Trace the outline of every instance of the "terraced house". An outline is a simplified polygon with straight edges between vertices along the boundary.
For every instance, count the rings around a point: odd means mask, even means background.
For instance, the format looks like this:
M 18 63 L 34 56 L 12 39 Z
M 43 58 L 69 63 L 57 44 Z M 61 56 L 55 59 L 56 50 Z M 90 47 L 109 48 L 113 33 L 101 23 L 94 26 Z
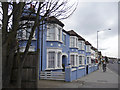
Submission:
M 29 50 L 31 52 L 35 52 L 37 47 L 39 47 L 40 51 L 39 62 L 39 79 L 49 79 L 60 80 L 64 80 L 70 82 L 88 74 L 98 69 L 98 64 L 94 63 L 92 63 L 95 59 L 96 53 L 92 54 L 91 49 L 92 46 L 91 44 L 78 34 L 73 30 L 67 31 L 63 29 L 64 25 L 63 23 L 56 18 L 54 17 L 50 17 L 44 21 L 45 23 L 45 24 L 36 29 L 35 33 L 31 43 L 31 46 Z M 22 52 L 24 51 L 26 44 L 27 39 L 28 41 L 29 34 L 28 32 L 31 31 L 31 28 L 27 28 L 28 33 L 26 30 L 19 30 L 18 38 L 19 37 L 23 37 L 23 39 L 19 41 L 21 42 L 20 47 L 21 47 L 20 50 Z M 20 23 L 25 23 L 27 18 L 25 18 L 26 14 L 23 14 L 24 18 L 23 17 Z M 32 26 L 34 22 L 34 14 L 33 16 L 29 22 L 31 23 L 28 25 Z M 40 37 L 39 46 L 37 46 L 37 38 Z M 95 57 L 94 58 L 92 62 L 91 61 L 91 56 Z M 93 52 L 95 52 L 95 49 L 93 49 L 92 48 Z M 38 31 L 39 29 L 39 33 L 38 35 Z

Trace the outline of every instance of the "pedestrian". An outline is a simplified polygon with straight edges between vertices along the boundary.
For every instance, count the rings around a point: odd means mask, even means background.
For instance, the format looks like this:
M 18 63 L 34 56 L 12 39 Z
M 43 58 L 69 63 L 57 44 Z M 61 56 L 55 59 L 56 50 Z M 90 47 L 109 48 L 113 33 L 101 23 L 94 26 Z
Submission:
M 103 65 L 103 72 L 107 71 L 106 70 L 106 64 L 104 60 Z

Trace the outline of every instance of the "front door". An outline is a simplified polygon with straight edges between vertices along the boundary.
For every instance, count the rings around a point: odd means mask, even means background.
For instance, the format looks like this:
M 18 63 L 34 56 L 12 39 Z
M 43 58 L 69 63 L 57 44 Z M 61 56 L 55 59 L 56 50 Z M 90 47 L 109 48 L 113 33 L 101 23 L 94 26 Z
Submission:
M 88 74 L 88 64 L 86 67 L 86 74 Z
M 62 70 L 64 73 L 65 69 L 65 68 L 67 64 L 67 58 L 64 54 L 62 57 L 62 64 L 63 70 Z

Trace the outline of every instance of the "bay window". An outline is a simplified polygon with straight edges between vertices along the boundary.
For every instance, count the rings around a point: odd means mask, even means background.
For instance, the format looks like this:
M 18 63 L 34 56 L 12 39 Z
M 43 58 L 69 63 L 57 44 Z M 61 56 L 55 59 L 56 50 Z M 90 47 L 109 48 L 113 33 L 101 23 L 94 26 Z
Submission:
M 84 41 L 80 41 L 79 39 L 78 44 L 78 49 L 80 50 L 84 50 L 84 45 L 85 45 Z
M 29 38 L 33 24 L 34 24 L 34 21 L 29 21 L 23 20 L 25 21 L 22 21 L 19 23 L 21 27 L 21 24 L 23 28 L 17 31 L 17 38 L 20 39 L 29 39 Z M 35 33 L 34 31 L 33 39 L 35 39 Z
M 82 56 L 79 56 L 79 64 L 82 64 Z
M 62 52 L 61 54 L 62 51 L 58 49 L 47 49 L 47 65 L 46 69 L 61 69 L 62 67 Z
M 89 56 L 87 56 L 87 64 L 91 64 L 91 57 Z
M 90 45 L 86 45 L 86 52 L 91 52 L 91 46 Z
M 70 56 L 70 60 L 71 66 L 78 66 L 79 62 L 78 61 L 78 54 L 76 53 L 71 53 Z
M 56 24 L 48 24 L 47 27 L 47 40 L 50 41 L 62 41 L 62 27 Z
M 75 36 L 70 36 L 70 47 L 76 47 L 77 49 L 78 38 Z
M 85 59 L 83 55 L 79 55 L 79 65 L 84 65 L 85 64 L 84 61 Z

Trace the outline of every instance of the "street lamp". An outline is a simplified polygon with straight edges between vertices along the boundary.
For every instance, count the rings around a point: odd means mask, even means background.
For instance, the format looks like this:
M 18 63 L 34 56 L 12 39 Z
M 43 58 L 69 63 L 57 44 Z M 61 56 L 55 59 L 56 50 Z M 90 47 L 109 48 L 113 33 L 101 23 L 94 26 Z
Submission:
M 98 58 L 98 33 L 102 31 L 105 31 L 111 30 L 110 27 L 109 29 L 101 30 L 101 31 L 97 31 L 97 60 Z

